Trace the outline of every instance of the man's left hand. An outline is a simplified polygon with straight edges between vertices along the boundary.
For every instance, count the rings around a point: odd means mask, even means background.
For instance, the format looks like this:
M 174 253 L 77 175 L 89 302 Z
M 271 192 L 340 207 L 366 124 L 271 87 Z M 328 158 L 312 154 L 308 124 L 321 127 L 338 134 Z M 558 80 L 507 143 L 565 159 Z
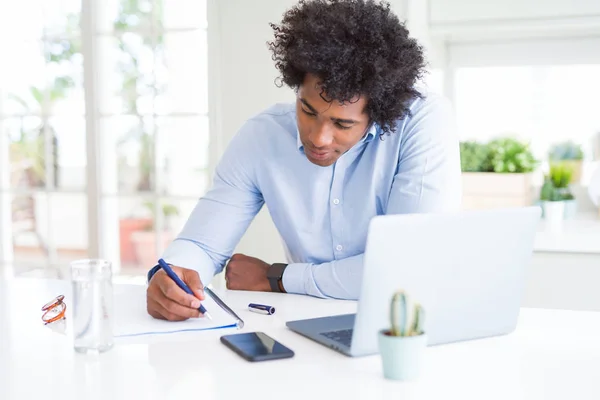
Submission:
M 247 256 L 243 254 L 234 254 L 230 259 L 226 267 L 226 272 L 225 277 L 228 289 L 237 290 L 260 291 L 271 291 L 270 283 L 267 277 L 267 271 L 271 265 L 259 259 Z

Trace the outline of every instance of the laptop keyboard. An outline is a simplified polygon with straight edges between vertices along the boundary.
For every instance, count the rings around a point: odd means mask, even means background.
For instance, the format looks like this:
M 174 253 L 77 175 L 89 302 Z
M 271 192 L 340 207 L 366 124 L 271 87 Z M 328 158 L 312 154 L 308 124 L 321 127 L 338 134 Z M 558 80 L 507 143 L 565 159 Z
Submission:
M 350 348 L 353 333 L 353 329 L 343 329 L 345 330 L 340 330 L 325 332 L 320 334 L 330 339 L 340 343 Z

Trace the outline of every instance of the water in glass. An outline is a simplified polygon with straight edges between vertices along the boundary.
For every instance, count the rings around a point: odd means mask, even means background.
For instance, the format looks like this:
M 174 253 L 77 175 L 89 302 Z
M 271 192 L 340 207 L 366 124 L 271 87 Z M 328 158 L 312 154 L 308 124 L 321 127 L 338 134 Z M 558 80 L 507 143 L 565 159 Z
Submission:
M 111 262 L 104 260 L 79 260 L 71 263 L 73 295 L 73 327 L 74 347 L 76 351 L 85 353 L 92 352 L 103 352 L 110 349 L 113 344 L 113 333 L 112 329 L 113 313 L 113 296 Z

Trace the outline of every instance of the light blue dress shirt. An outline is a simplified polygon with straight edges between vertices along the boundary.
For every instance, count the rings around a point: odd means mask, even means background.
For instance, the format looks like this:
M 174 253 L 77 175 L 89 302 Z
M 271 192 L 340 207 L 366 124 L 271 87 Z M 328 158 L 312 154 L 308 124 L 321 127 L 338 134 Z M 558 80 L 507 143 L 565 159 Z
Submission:
M 410 115 L 399 121 L 396 132 L 380 137 L 381 129 L 373 125 L 364 138 L 328 168 L 312 164 L 306 157 L 298 134 L 294 104 L 278 104 L 248 120 L 231 141 L 216 169 L 212 188 L 198 202 L 182 231 L 166 250 L 162 257 L 169 263 L 198 271 L 203 282 L 207 284 L 215 274 L 221 271 L 251 222 L 262 206 L 266 206 L 283 240 L 289 264 L 283 276 L 283 284 L 287 292 L 332 298 L 355 299 L 359 296 L 368 226 L 371 217 L 383 214 L 442 212 L 458 210 L 461 196 L 459 144 L 451 105 L 443 98 L 429 94 L 422 99 L 415 99 L 410 106 Z

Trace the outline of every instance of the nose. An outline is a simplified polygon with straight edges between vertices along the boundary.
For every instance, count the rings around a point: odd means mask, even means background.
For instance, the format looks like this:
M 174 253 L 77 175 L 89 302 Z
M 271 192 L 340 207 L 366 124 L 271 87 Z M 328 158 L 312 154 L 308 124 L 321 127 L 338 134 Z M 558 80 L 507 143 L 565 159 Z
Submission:
M 333 134 L 329 128 L 323 124 L 321 124 L 315 129 L 310 133 L 309 138 L 310 142 L 318 149 L 323 148 L 330 146 L 333 142 Z

